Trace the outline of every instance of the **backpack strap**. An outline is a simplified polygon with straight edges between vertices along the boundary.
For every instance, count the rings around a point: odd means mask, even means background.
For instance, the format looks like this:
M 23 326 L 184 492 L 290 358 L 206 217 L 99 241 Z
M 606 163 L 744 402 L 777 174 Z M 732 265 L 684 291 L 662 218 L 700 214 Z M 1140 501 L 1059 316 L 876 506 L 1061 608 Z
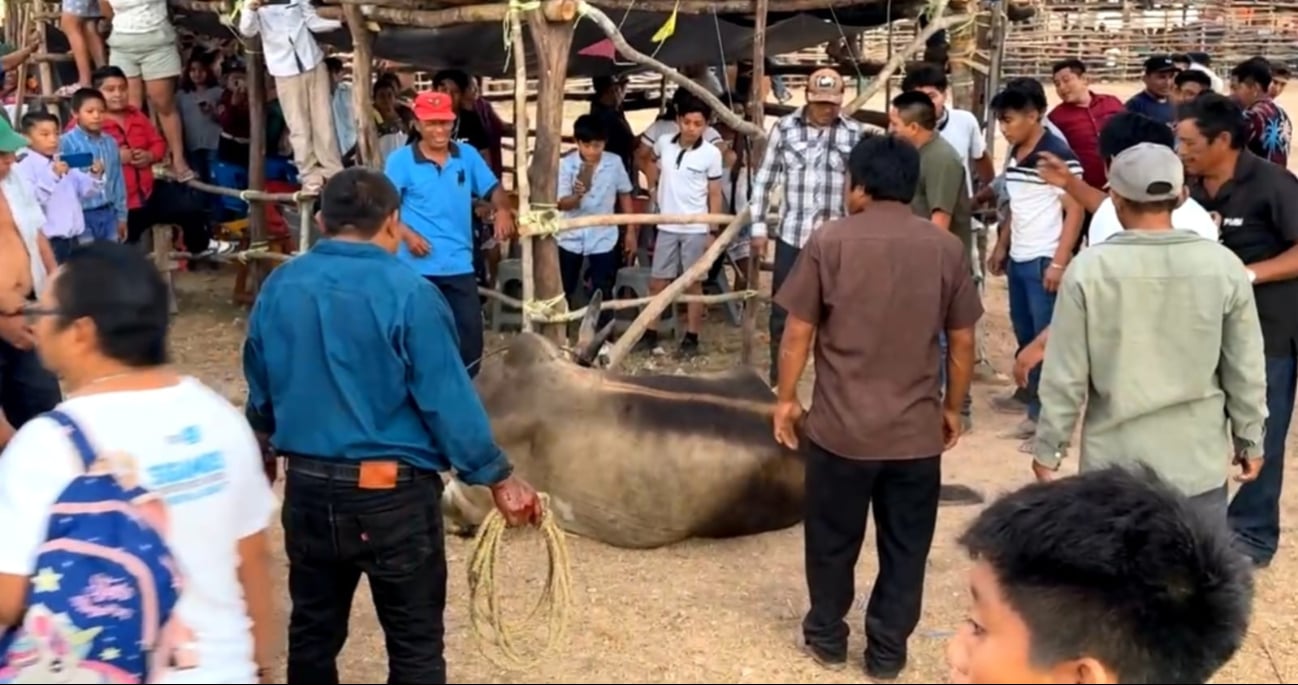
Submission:
M 45 413 L 45 416 L 59 423 L 64 429 L 67 436 L 79 453 L 85 470 L 89 470 L 97 458 L 97 454 L 87 437 L 75 420 L 62 411 L 56 409 Z

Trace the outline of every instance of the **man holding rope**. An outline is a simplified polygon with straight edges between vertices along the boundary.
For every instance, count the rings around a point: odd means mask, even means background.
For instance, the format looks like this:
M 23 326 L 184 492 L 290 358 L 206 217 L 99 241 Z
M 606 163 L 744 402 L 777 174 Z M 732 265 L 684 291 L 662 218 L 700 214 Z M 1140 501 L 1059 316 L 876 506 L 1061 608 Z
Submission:
M 323 187 L 319 220 L 327 239 L 274 271 L 265 283 L 250 317 L 243 364 L 249 389 L 247 413 L 251 425 L 287 462 L 283 520 L 291 601 L 287 683 L 338 684 L 336 658 L 346 641 L 351 601 L 362 572 L 367 576 L 389 651 L 389 683 L 446 683 L 443 644 L 447 573 L 440 502 L 443 484 L 438 472 L 453 469 L 464 484 L 490 486 L 497 508 L 511 526 L 540 520 L 540 503 L 534 488 L 511 474 L 513 468 L 492 437 L 488 419 L 459 354 L 452 311 L 441 293 L 395 256 L 405 232 L 397 218 L 401 199 L 394 185 L 378 172 L 353 167 L 336 175 Z

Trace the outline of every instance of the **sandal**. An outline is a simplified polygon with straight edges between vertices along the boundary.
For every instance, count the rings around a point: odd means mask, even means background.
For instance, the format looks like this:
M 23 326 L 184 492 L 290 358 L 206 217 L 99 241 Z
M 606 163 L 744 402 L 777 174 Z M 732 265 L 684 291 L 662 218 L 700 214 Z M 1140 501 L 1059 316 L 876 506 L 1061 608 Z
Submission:
M 191 169 L 187 169 L 183 172 L 175 172 L 175 182 L 184 184 L 196 179 L 197 177 L 196 173 Z

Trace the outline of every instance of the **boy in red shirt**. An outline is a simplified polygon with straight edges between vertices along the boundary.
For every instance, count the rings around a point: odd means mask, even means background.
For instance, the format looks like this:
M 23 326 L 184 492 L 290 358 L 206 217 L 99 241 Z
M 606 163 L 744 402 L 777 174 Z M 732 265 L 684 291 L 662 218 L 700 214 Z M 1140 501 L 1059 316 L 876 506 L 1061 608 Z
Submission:
M 117 67 L 109 66 L 94 71 L 93 84 L 103 94 L 107 107 L 103 122 L 103 131 L 115 139 L 119 147 L 127 198 L 128 216 L 127 242 L 136 242 L 153 224 L 147 205 L 154 188 L 153 165 L 163 159 L 167 149 L 166 142 L 147 115 L 129 104 L 126 75 Z

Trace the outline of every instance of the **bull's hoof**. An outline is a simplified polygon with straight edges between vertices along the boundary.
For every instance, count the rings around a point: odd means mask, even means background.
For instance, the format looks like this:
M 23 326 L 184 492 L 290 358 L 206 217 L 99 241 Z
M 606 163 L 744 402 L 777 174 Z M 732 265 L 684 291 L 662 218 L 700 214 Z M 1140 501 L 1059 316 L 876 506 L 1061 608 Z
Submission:
M 939 505 L 965 506 L 982 504 L 986 501 L 983 495 L 970 487 L 958 484 L 942 484 L 940 491 Z

